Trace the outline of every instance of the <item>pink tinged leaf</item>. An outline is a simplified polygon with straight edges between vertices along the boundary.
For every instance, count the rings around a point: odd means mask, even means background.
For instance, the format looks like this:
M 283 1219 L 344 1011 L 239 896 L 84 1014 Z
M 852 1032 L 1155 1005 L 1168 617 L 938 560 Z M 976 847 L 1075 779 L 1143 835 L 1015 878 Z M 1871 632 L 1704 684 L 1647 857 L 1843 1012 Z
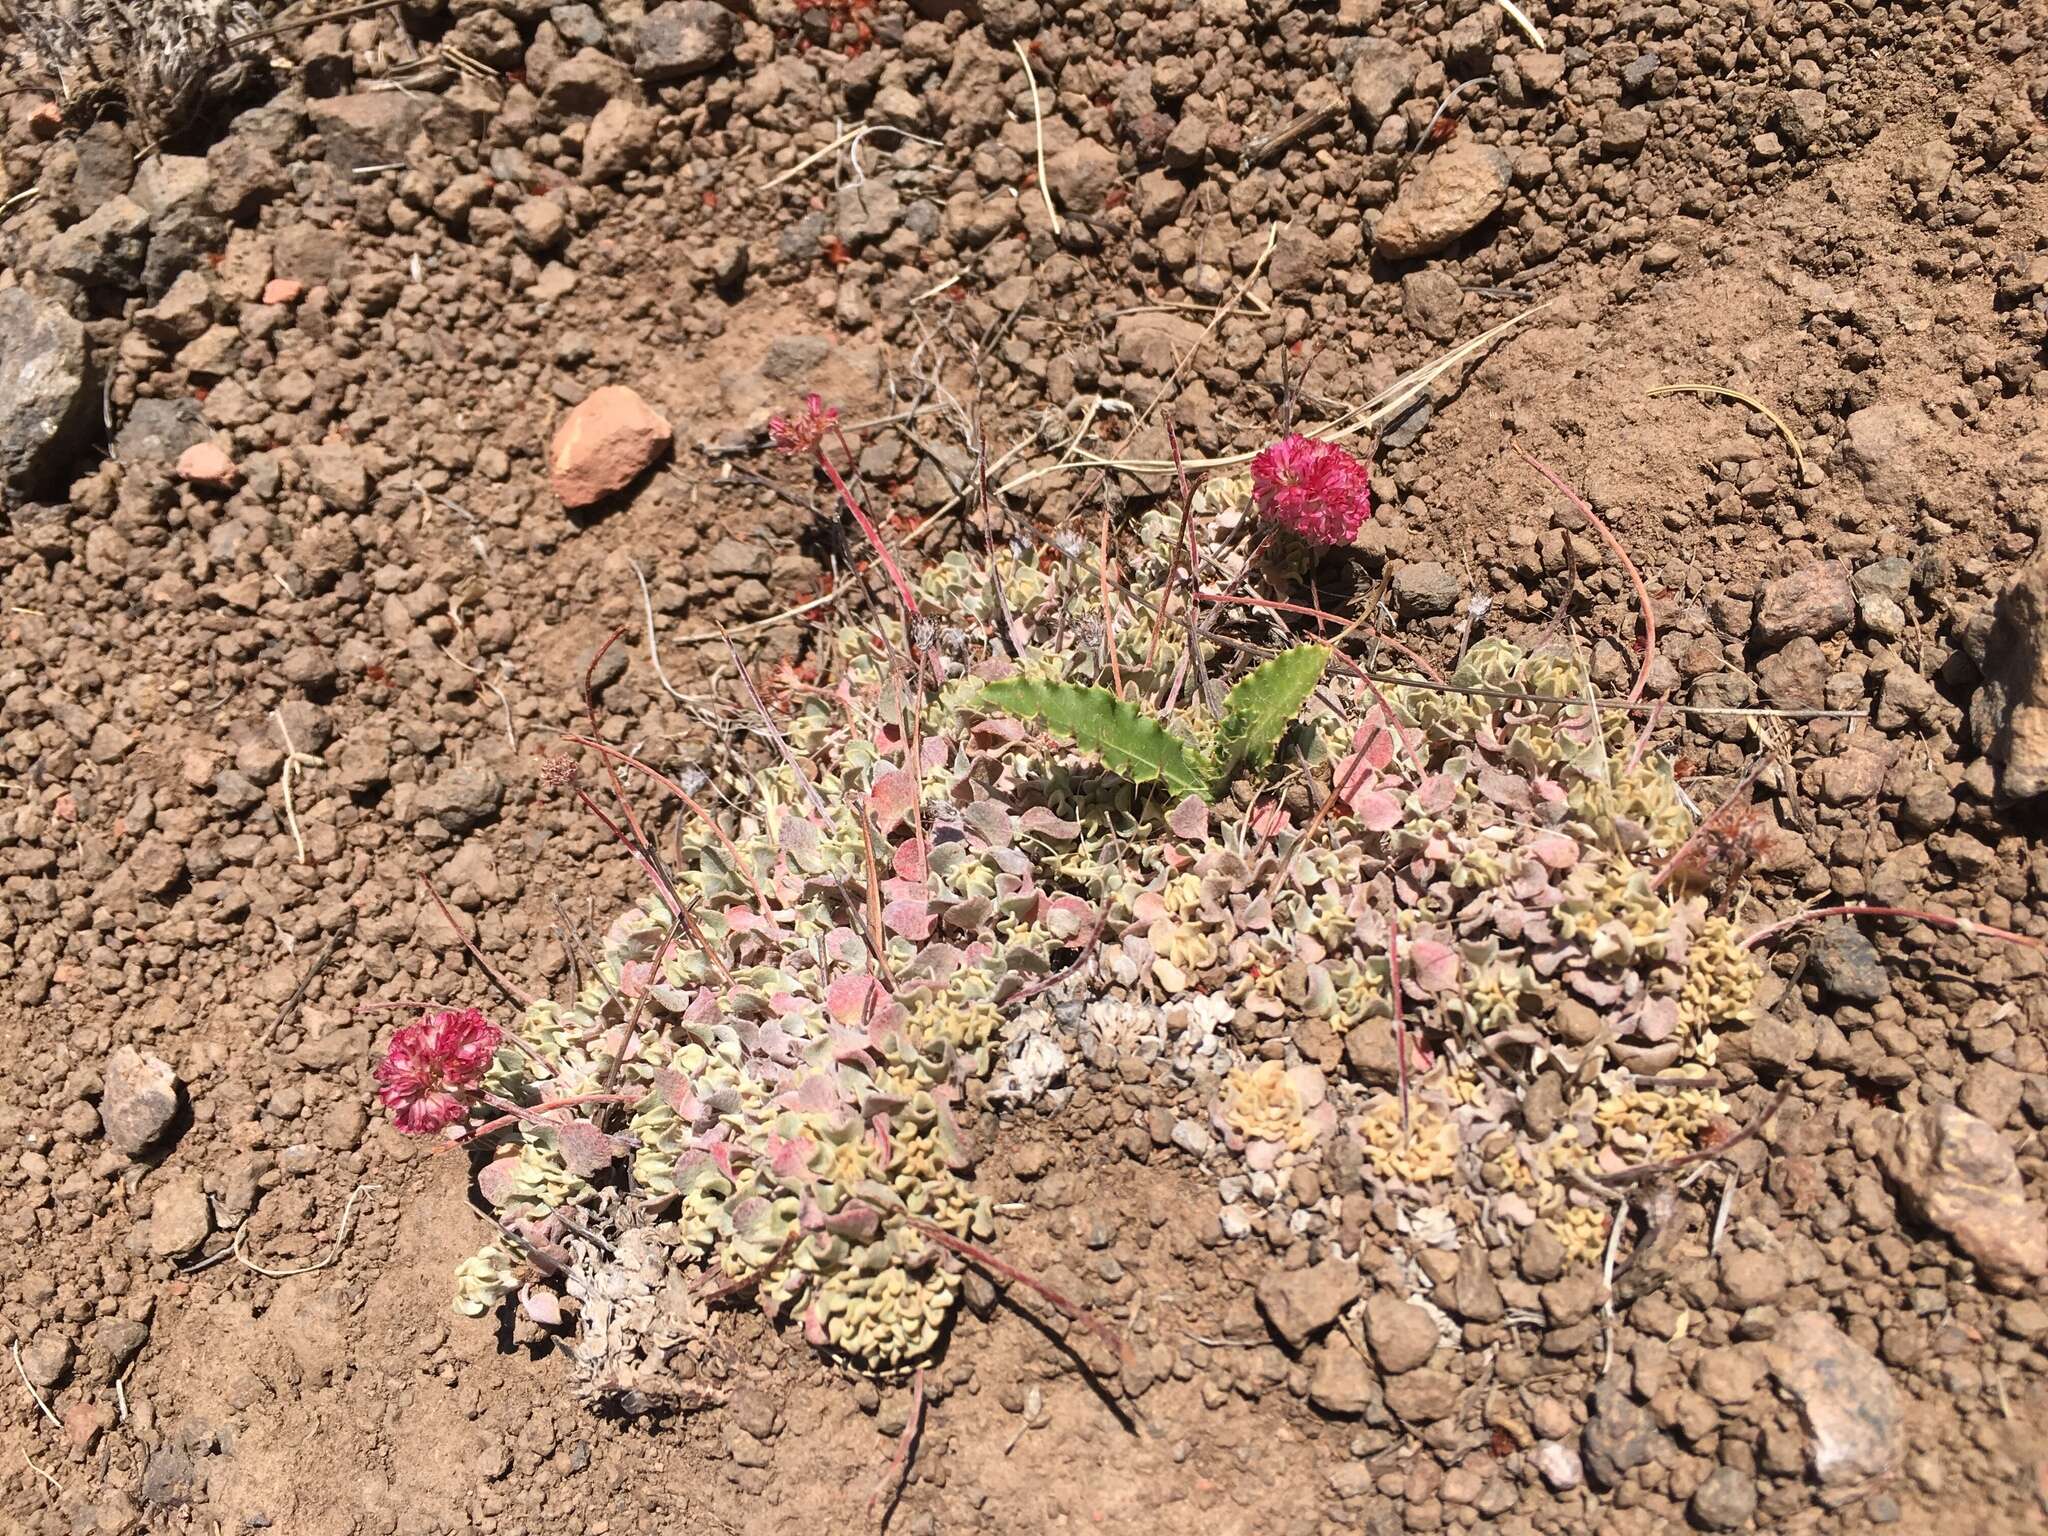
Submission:
M 1079 836 L 1082 830 L 1081 822 L 1064 819 L 1045 806 L 1034 806 L 1019 814 L 1017 824 L 1021 832 L 1059 841 L 1069 841 Z
M 609 1165 L 617 1155 L 618 1143 L 588 1121 L 572 1120 L 556 1126 L 557 1146 L 569 1171 L 579 1178 L 589 1179 Z
M 1148 889 L 1139 894 L 1133 903 L 1133 926 L 1144 926 L 1167 915 L 1167 910 L 1162 893 Z
M 1528 854 L 1548 869 L 1558 872 L 1569 871 L 1579 861 L 1581 850 L 1576 839 L 1564 833 L 1546 833 L 1535 838 L 1525 847 Z
M 1669 997 L 1654 997 L 1646 1000 L 1637 1021 L 1636 1032 L 1643 1040 L 1652 1044 L 1659 1044 L 1673 1038 L 1679 1026 L 1679 1008 L 1677 999 Z
M 1404 811 L 1397 797 L 1387 791 L 1375 789 L 1357 796 L 1352 801 L 1354 817 L 1370 832 L 1385 833 L 1400 825 L 1404 818 Z
M 1439 815 L 1449 808 L 1455 800 L 1456 784 L 1447 774 L 1431 774 L 1423 779 L 1416 791 L 1417 803 L 1426 814 Z
M 866 944 L 857 931 L 848 926 L 839 926 L 829 931 L 825 939 L 828 962 L 840 965 L 852 965 L 863 961 L 868 953 Z
M 521 1308 L 528 1318 L 543 1327 L 558 1327 L 563 1320 L 558 1298 L 553 1292 L 541 1287 L 529 1285 L 521 1288 L 519 1295 Z
M 920 897 L 912 899 L 900 899 L 889 903 L 883 910 L 883 925 L 891 932 L 919 943 L 928 937 L 933 927 L 933 920 L 926 901 Z
M 1481 766 L 1477 778 L 1477 787 L 1482 797 L 1495 804 L 1512 810 L 1526 810 L 1531 807 L 1532 799 L 1528 780 L 1490 766 Z
M 879 830 L 886 834 L 908 818 L 919 801 L 919 785 L 912 775 L 900 769 L 886 771 L 877 779 L 868 796 L 869 806 Z
M 978 721 L 969 730 L 970 739 L 979 747 L 996 748 L 1012 744 L 1024 738 L 1028 729 L 1026 722 L 1005 716 Z
M 1052 898 L 1046 905 L 1044 920 L 1046 928 L 1056 939 L 1067 940 L 1078 938 L 1092 926 L 1095 915 L 1091 906 L 1083 899 L 1068 894 Z
M 951 750 L 951 744 L 945 736 L 926 736 L 921 739 L 919 750 L 919 765 L 922 772 L 930 772 L 946 766 Z
M 484 1164 L 477 1177 L 478 1190 L 492 1207 L 502 1206 L 511 1196 L 513 1183 L 520 1163 L 516 1157 L 500 1157 Z
M 1011 845 L 1013 834 L 1010 814 L 992 801 L 980 800 L 971 803 L 961 811 L 961 821 L 982 844 L 992 848 L 1005 849 Z
M 923 882 L 928 876 L 928 866 L 926 856 L 926 844 L 916 839 L 910 839 L 896 846 L 893 851 L 892 864 L 896 878 L 908 881 Z
M 1410 980 L 1422 990 L 1433 994 L 1446 990 L 1455 984 L 1458 976 L 1459 962 L 1457 952 L 1450 946 L 1437 941 L 1424 939 L 1414 941 L 1403 949 Z
M 734 907 L 728 909 L 722 914 L 731 932 L 735 934 L 747 934 L 774 929 L 774 922 L 745 907 Z
M 1250 818 L 1250 825 L 1255 835 L 1268 838 L 1275 837 L 1292 826 L 1292 821 L 1285 808 L 1276 801 L 1267 801 L 1254 806 Z
M 1194 842 L 1205 840 L 1208 834 L 1208 808 L 1198 795 L 1189 795 L 1173 808 L 1166 817 L 1168 828 L 1185 841 Z
M 871 998 L 876 1008 L 887 1002 L 887 995 L 875 978 L 864 973 L 852 973 L 838 978 L 828 987 L 825 1002 L 828 1013 L 840 1023 L 851 1026 L 863 1024 L 869 1011 Z
M 816 1348 L 823 1349 L 828 1346 L 829 1340 L 825 1327 L 823 1316 L 817 1304 L 813 1303 L 805 1308 L 802 1314 L 802 1329 L 806 1342 Z
M 907 880 L 899 878 L 888 878 L 882 882 L 882 894 L 885 902 L 928 900 L 931 894 L 923 880 Z
M 688 1079 L 681 1073 L 669 1068 L 660 1068 L 654 1074 L 654 1087 L 661 1099 L 685 1122 L 693 1121 L 698 1113 L 698 1100 Z

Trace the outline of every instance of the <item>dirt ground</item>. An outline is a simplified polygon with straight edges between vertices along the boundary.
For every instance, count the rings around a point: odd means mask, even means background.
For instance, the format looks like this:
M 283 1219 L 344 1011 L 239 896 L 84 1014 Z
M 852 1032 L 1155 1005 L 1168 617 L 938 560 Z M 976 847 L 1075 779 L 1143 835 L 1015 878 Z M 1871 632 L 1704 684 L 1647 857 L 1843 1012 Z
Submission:
M 1541 50 L 1500 6 L 989 0 L 980 12 L 846 0 L 814 7 L 438 0 L 295 27 L 248 47 L 259 69 L 157 145 L 107 97 L 65 100 L 17 36 L 0 64 L 0 332 L 18 381 L 0 380 L 0 1309 L 0 1524 L 30 1532 L 790 1532 L 878 1523 L 903 1532 L 1799 1531 L 2048 1529 L 2048 1216 L 2048 993 L 2040 954 L 1911 923 L 1871 921 L 1779 956 L 1777 1000 L 1723 1058 L 1751 1108 L 1790 1095 L 1653 1279 L 1602 1330 L 1528 1251 L 1472 1255 L 1508 1300 L 1490 1319 L 1448 1303 L 1459 1258 L 1404 1251 L 1397 1215 L 1324 1169 L 1347 1231 L 1232 1224 L 1227 1160 L 1176 1140 L 1172 1091 L 1131 1058 L 1079 1061 L 1060 1105 L 979 1117 L 1000 1253 L 1118 1320 L 1137 1360 L 1102 1380 L 1027 1291 L 963 1310 L 936 1362 L 900 1496 L 880 1496 L 913 1405 L 907 1383 L 859 1378 L 743 1307 L 723 1316 L 715 1407 L 662 1420 L 598 1416 L 571 1400 L 547 1329 L 450 1313 L 450 1270 L 481 1241 L 466 1159 L 401 1137 L 375 1108 L 371 1062 L 420 1003 L 505 1007 L 425 893 L 431 883 L 500 971 L 534 991 L 570 985 L 570 935 L 598 931 L 635 888 L 629 859 L 538 773 L 594 674 L 602 732 L 681 772 L 744 714 L 723 626 L 764 682 L 829 666 L 820 637 L 871 600 L 824 488 L 767 450 L 766 420 L 814 391 L 839 409 L 906 561 L 972 537 L 977 452 L 1007 516 L 1050 533 L 1136 512 L 1164 480 L 1091 471 L 1080 456 L 1219 455 L 1334 416 L 1490 326 L 1525 317 L 1379 437 L 1373 522 L 1317 575 L 1326 602 L 1390 585 L 1388 631 L 1441 660 L 1480 626 L 1584 636 L 1603 687 L 1636 668 L 1629 582 L 1515 444 L 1582 489 L 1640 566 L 1658 623 L 1651 689 L 1680 707 L 1774 706 L 1786 716 L 1671 713 L 1656 723 L 1712 805 L 1752 766 L 1774 837 L 1752 895 L 1759 918 L 1822 899 L 1920 907 L 2048 936 L 2048 850 L 1986 678 L 2048 646 L 2040 612 L 1992 626 L 1995 599 L 2035 560 L 2048 502 L 2048 71 L 2037 11 L 2006 5 L 1527 4 Z M 1367 1294 L 1436 1291 L 1444 1335 L 1420 1371 L 1355 1332 L 1292 1348 L 1257 1298 L 1361 1252 Z M 625 384 L 674 427 L 667 460 L 594 510 L 567 511 L 549 482 L 549 438 L 574 403 Z M 1953 1103 L 1990 1130 L 1998 1237 L 1955 1238 L 1888 1152 L 1913 1115 Z M 83 332 L 74 415 L 46 453 L 20 377 L 63 346 L 7 308 L 11 292 Z M 1328 1352 L 1357 1347 L 1365 1382 L 1351 1404 L 1316 1385 Z M 207 442 L 233 462 L 221 484 L 180 456 Z

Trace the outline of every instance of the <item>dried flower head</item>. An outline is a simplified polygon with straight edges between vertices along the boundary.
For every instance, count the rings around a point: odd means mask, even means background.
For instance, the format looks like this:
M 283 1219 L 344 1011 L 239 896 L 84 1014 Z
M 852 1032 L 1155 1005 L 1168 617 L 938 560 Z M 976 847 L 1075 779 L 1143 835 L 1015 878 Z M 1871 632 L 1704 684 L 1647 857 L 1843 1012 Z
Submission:
M 581 778 L 581 769 L 575 760 L 565 755 L 554 755 L 544 760 L 541 766 L 540 775 L 543 784 L 550 788 L 563 788 L 579 782 Z
M 1334 547 L 1350 543 L 1371 513 L 1369 466 L 1337 445 L 1293 434 L 1268 446 L 1252 461 L 1251 470 L 1255 506 L 1261 517 L 1317 546 Z
M 820 395 L 813 393 L 806 397 L 804 414 L 795 418 L 773 417 L 768 424 L 769 436 L 774 447 L 786 456 L 807 455 L 816 451 L 827 432 L 835 427 L 838 413 L 835 408 L 825 406 Z
M 401 1131 L 416 1135 L 432 1135 L 463 1120 L 502 1039 L 502 1031 L 476 1009 L 441 1010 L 397 1031 L 383 1060 L 374 1068 L 380 1099 Z

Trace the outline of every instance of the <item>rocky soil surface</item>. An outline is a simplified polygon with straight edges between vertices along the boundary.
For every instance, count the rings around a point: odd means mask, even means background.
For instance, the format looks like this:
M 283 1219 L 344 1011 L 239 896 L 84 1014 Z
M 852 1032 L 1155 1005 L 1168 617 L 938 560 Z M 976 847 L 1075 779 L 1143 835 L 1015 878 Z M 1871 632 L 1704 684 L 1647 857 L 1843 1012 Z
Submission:
M 1119 1321 L 1135 1358 L 1104 1377 L 1020 1291 L 963 1315 L 934 1370 L 900 1498 L 870 1508 L 913 1409 L 907 1385 L 851 1378 L 744 1310 L 731 1314 L 713 1409 L 658 1424 L 595 1418 L 569 1401 L 547 1329 L 450 1315 L 446 1274 L 483 1233 L 460 1154 L 433 1156 L 371 1114 L 373 1053 L 420 1002 L 502 1006 L 431 898 L 522 986 L 568 988 L 582 938 L 635 888 L 626 855 L 537 772 L 594 688 L 601 731 L 679 772 L 743 733 L 727 630 L 770 695 L 819 672 L 818 628 L 878 598 L 825 488 L 767 452 L 766 421 L 813 391 L 838 408 L 906 560 L 972 533 L 978 457 L 1005 518 L 1086 538 L 1167 486 L 1094 461 L 1224 456 L 1342 413 L 1454 345 L 1522 318 L 1379 437 L 1373 521 L 1315 576 L 1325 604 L 1385 599 L 1389 633 L 1443 661 L 1479 632 L 1580 637 L 1611 692 L 1639 663 L 1632 588 L 1583 520 L 1511 451 L 1518 441 L 1582 489 L 1633 552 L 1657 619 L 1650 687 L 1703 806 L 1750 778 L 1766 839 L 1747 906 L 1755 920 L 1819 901 L 1920 908 L 2048 937 L 2048 184 L 2048 57 L 2023 5 L 1525 4 L 1542 46 L 1492 3 L 941 3 L 423 0 L 262 38 L 248 82 L 165 141 L 76 102 L 10 45 L 0 73 L 0 1332 L 13 1368 L 0 1423 L 0 1500 L 25 1532 L 806 1531 L 880 1517 L 902 1531 L 1340 1532 L 2042 1530 L 2048 1516 L 2048 994 L 2041 954 L 1913 920 L 1838 923 L 1780 949 L 1770 1008 L 1722 1052 L 1740 1103 L 1783 1108 L 1707 1178 L 1707 1220 L 1637 1210 L 1643 1240 L 1610 1284 L 1539 1237 L 1494 1250 L 1417 1233 L 1342 1154 L 1292 1174 L 1294 1220 L 1269 1218 L 1167 1064 L 1104 1042 L 1041 1107 L 988 1121 L 1001 1253 Z M 1301 1040 L 1336 1072 L 1376 1070 L 1366 1045 Z

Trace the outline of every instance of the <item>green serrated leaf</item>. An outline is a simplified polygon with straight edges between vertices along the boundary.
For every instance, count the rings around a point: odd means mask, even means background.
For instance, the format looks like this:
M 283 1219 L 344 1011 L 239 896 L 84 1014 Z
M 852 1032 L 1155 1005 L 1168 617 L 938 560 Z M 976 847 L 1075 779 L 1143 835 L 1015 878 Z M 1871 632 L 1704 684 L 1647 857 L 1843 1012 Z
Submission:
M 1219 754 L 1227 774 L 1241 764 L 1259 768 L 1267 762 L 1325 672 L 1330 656 L 1328 647 L 1306 643 L 1271 658 L 1240 679 L 1225 698 L 1225 713 L 1218 727 Z
M 986 685 L 982 700 L 1008 714 L 1036 720 L 1073 745 L 1100 758 L 1106 767 L 1136 783 L 1163 782 L 1173 793 L 1214 798 L 1217 776 L 1205 753 L 1106 688 L 1015 677 Z

